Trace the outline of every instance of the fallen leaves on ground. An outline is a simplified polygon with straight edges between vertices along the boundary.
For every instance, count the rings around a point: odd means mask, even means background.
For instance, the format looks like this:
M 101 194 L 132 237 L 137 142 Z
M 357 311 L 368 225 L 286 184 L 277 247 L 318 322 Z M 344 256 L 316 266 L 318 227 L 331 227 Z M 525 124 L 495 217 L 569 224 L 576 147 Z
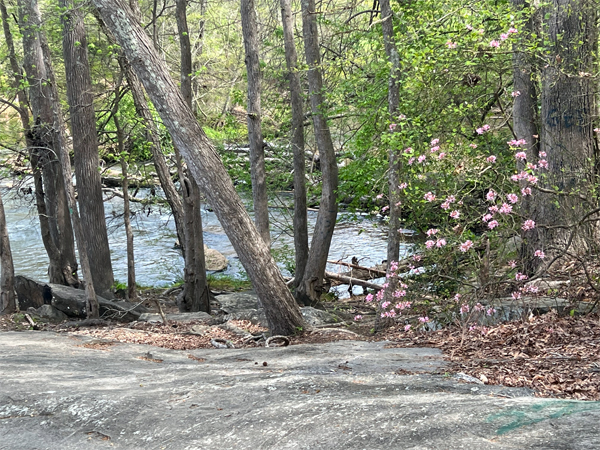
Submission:
M 600 400 L 600 319 L 599 315 L 583 317 L 560 317 L 553 312 L 545 315 L 532 317 L 528 320 L 500 324 L 489 328 L 452 328 L 421 334 L 410 334 L 397 330 L 391 330 L 386 333 L 386 338 L 395 342 L 394 346 L 427 346 L 441 348 L 451 363 L 451 370 L 463 372 L 491 384 L 501 384 L 506 386 L 532 388 L 538 396 L 594 400 Z

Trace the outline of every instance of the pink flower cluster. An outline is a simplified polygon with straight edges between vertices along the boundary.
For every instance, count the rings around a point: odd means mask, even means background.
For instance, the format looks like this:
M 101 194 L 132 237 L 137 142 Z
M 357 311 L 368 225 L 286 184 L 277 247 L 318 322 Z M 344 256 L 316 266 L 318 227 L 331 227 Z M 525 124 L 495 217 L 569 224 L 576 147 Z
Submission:
M 491 128 L 489 124 L 488 126 L 487 124 L 477 129 L 476 130 L 477 134 L 481 135 L 489 131 L 490 131 Z

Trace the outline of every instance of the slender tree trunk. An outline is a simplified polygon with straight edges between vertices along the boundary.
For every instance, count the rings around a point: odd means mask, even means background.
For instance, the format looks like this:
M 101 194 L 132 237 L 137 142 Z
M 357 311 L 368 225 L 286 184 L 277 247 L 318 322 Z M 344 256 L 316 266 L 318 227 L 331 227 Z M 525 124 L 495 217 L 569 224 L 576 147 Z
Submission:
M 182 202 L 172 179 L 162 147 L 158 130 L 154 121 L 153 116 L 146 99 L 144 89 L 137 76 L 131 67 L 121 49 L 118 56 L 119 65 L 130 89 L 136 112 L 141 118 L 146 131 L 147 140 L 150 145 L 150 150 L 152 154 L 154 166 L 162 188 L 173 215 L 179 242 L 184 249 L 185 245 L 184 216 Z M 94 10 L 94 14 L 101 28 L 111 43 L 115 42 L 113 35 L 106 27 L 96 10 Z M 139 18 L 139 13 L 134 10 L 134 14 Z M 138 4 L 133 1 L 135 7 Z
M 183 201 L 185 240 L 181 243 L 184 250 L 185 265 L 184 272 L 184 289 L 177 298 L 180 311 L 185 312 L 192 312 L 199 311 L 210 312 L 210 292 L 207 285 L 203 239 L 200 192 L 195 180 L 187 174 L 183 167 L 183 162 L 176 144 L 175 145 L 176 158 L 180 179 Z M 180 58 L 181 66 L 180 77 L 181 93 L 188 108 L 193 112 L 192 95 L 192 62 L 191 47 L 187 22 L 186 0 L 176 0 L 176 15 L 180 46 Z
M 192 80 L 192 89 L 194 97 L 192 101 L 194 104 L 194 99 L 199 97 L 201 86 L 198 82 L 198 78 L 196 74 L 198 73 L 201 67 L 200 62 L 200 58 L 203 52 L 205 28 L 206 21 L 205 16 L 206 12 L 207 0 L 200 0 L 200 11 L 201 18 L 198 25 L 198 37 L 193 47 Z
M 292 141 L 294 164 L 294 217 L 293 221 L 295 254 L 295 265 L 294 284 L 297 289 L 304 275 L 309 253 L 308 244 L 307 209 L 305 170 L 305 150 L 303 118 L 304 114 L 303 109 L 302 91 L 298 69 L 298 61 L 293 32 L 293 19 L 291 7 L 291 0 L 280 0 L 284 37 L 285 53 L 289 79 L 292 113 Z
M 513 45 L 513 129 L 516 140 L 525 140 L 526 144 L 520 148 L 527 153 L 527 161 L 535 164 L 539 158 L 539 140 L 538 90 L 536 86 L 535 77 L 536 68 L 532 56 L 527 53 L 527 44 L 532 35 L 537 32 L 534 28 L 534 17 L 533 14 L 521 28 L 518 41 Z M 542 261 L 534 256 L 535 250 L 540 249 L 541 244 L 537 229 L 530 231 L 520 250 L 521 255 L 524 262 L 524 271 L 530 275 L 534 273 Z M 530 196 L 522 196 L 520 213 L 528 217 L 536 213 L 532 210 L 537 206 Z M 529 2 L 522 0 L 512 0 L 513 6 L 518 12 L 529 6 Z M 525 164 L 519 160 L 516 167 L 519 172 L 525 168 Z M 527 181 L 521 181 L 521 188 L 527 188 Z
M 26 109 L 27 103 L 23 104 L 21 116 L 29 149 L 36 192 L 36 200 L 43 242 L 50 260 L 49 275 L 50 282 L 78 287 L 77 266 L 72 225 L 69 218 L 68 204 L 63 182 L 64 177 L 59 160 L 62 148 L 65 144 L 63 133 L 63 120 L 48 46 L 45 37 L 41 31 L 41 18 L 36 0 L 19 0 L 19 20 L 23 38 L 24 58 L 24 66 L 29 87 L 29 99 L 34 120 L 30 123 Z M 16 65 L 16 54 L 9 44 L 11 66 Z M 21 85 L 22 78 L 17 68 L 15 81 Z M 26 96 L 23 92 L 18 100 L 25 101 Z
M 319 48 L 319 41 L 315 7 L 315 0 L 302 0 L 302 14 L 306 61 L 309 67 L 308 74 L 309 91 L 315 138 L 320 157 L 322 177 L 322 191 L 319 211 L 311 244 L 310 251 L 303 279 L 297 290 L 298 301 L 305 303 L 313 303 L 319 300 L 323 290 L 323 282 L 329 250 L 337 217 L 338 208 L 336 194 L 338 183 L 338 169 L 330 131 L 327 125 Z
M 389 196 L 389 210 L 390 214 L 387 247 L 387 257 L 388 287 L 385 292 L 384 301 L 392 301 L 394 292 L 397 287 L 397 278 L 391 270 L 392 262 L 399 261 L 400 235 L 399 231 L 400 225 L 401 210 L 399 186 L 399 177 L 401 169 L 401 156 L 399 148 L 391 146 L 389 150 L 388 186 Z M 390 0 L 380 0 L 383 39 L 386 53 L 390 66 L 390 74 L 388 80 L 388 110 L 391 124 L 397 120 L 400 96 L 400 57 L 395 42 L 395 37 L 393 23 L 393 14 L 390 4 Z M 381 314 L 376 315 L 376 329 L 383 327 L 386 321 L 381 321 Z
M 0 269 L 1 273 L 0 282 L 0 315 L 14 313 L 16 310 L 16 304 L 14 286 L 14 268 L 8 232 L 5 215 L 4 207 L 1 193 L 0 195 Z
M 245 61 L 247 72 L 247 97 L 248 101 L 247 121 L 250 151 L 250 162 L 253 198 L 253 205 L 257 229 L 267 245 L 270 245 L 270 238 L 268 204 L 264 155 L 264 145 L 261 126 L 261 77 L 259 59 L 257 16 L 253 0 L 241 0 L 241 13 L 243 37 L 245 52 Z
M 70 111 L 70 119 L 74 153 L 79 205 L 81 210 L 81 218 L 95 290 L 104 297 L 113 298 L 114 279 L 110 255 L 101 186 L 100 175 L 98 171 L 99 163 L 95 115 L 93 104 L 93 93 L 87 51 L 87 39 L 85 31 L 81 6 L 73 4 L 70 0 L 61 0 L 61 5 L 66 11 L 62 16 L 63 28 L 63 51 L 65 63 L 67 94 Z
M 164 62 L 154 49 L 150 40 L 139 25 L 123 0 L 94 0 L 106 24 L 113 33 L 142 82 L 175 142 L 187 159 L 190 171 L 215 211 L 252 282 L 266 314 L 272 334 L 294 334 L 304 323 L 301 314 L 274 261 L 247 213 L 215 149 L 206 136 L 175 85 Z
M 597 18 L 597 4 L 592 0 L 553 0 L 547 10 L 547 30 L 549 42 L 546 65 L 542 74 L 541 115 L 542 124 L 541 149 L 547 154 L 548 170 L 543 186 L 549 189 L 557 188 L 565 195 L 556 195 L 536 193 L 535 222 L 542 226 L 539 230 L 546 254 L 555 255 L 562 254 L 567 250 L 574 253 L 582 253 L 595 245 L 597 225 L 581 225 L 569 248 L 565 248 L 572 228 L 556 228 L 561 226 L 568 227 L 579 222 L 586 212 L 597 206 L 591 195 L 591 189 L 594 183 L 595 144 L 593 128 L 597 112 L 595 94 L 597 85 L 594 75 L 597 69 L 596 58 L 598 41 Z M 525 238 L 529 237 L 530 232 L 525 232 Z

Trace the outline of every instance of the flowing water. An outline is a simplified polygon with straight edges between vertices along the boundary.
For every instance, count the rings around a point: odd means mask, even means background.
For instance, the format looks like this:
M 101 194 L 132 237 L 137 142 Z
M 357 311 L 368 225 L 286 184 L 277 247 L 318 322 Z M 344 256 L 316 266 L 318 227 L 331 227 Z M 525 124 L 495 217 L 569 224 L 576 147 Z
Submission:
M 137 282 L 144 286 L 167 286 L 182 278 L 183 260 L 180 251 L 173 247 L 177 239 L 173 220 L 168 207 L 155 205 L 143 207 L 138 203 L 132 203 L 132 210 L 136 213 L 132 219 L 136 265 Z M 46 280 L 48 259 L 42 241 L 33 196 L 16 189 L 2 190 L 16 275 L 24 275 L 41 280 Z M 350 262 L 351 257 L 357 257 L 363 266 L 374 266 L 386 259 L 386 245 L 387 227 L 380 221 L 340 212 L 328 259 Z M 105 202 L 105 210 L 109 232 L 109 241 L 115 279 L 123 282 L 127 280 L 126 241 L 122 216 L 122 199 L 115 197 Z M 237 277 L 245 277 L 245 272 L 224 231 L 213 212 L 203 209 L 204 240 L 206 245 L 224 254 L 230 261 L 229 267 L 221 273 Z M 273 248 L 280 266 L 286 275 L 285 260 L 293 261 L 293 238 L 291 234 L 291 211 L 274 207 L 271 211 Z M 310 232 L 314 226 L 318 212 L 308 211 Z M 346 271 L 342 266 L 330 264 L 327 270 L 334 272 Z M 402 246 L 401 251 L 406 253 L 410 247 Z M 141 190 L 137 197 L 146 194 Z M 340 288 L 340 293 L 346 289 Z

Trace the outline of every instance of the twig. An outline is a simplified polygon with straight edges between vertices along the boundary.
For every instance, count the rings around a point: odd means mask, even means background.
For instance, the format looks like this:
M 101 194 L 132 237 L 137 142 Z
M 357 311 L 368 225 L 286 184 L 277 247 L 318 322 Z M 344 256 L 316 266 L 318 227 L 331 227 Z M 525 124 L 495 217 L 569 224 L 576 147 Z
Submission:
M 153 299 L 153 300 L 157 307 L 160 315 L 163 321 L 163 324 L 165 325 L 169 324 L 168 323 L 166 316 L 160 303 L 158 299 Z

